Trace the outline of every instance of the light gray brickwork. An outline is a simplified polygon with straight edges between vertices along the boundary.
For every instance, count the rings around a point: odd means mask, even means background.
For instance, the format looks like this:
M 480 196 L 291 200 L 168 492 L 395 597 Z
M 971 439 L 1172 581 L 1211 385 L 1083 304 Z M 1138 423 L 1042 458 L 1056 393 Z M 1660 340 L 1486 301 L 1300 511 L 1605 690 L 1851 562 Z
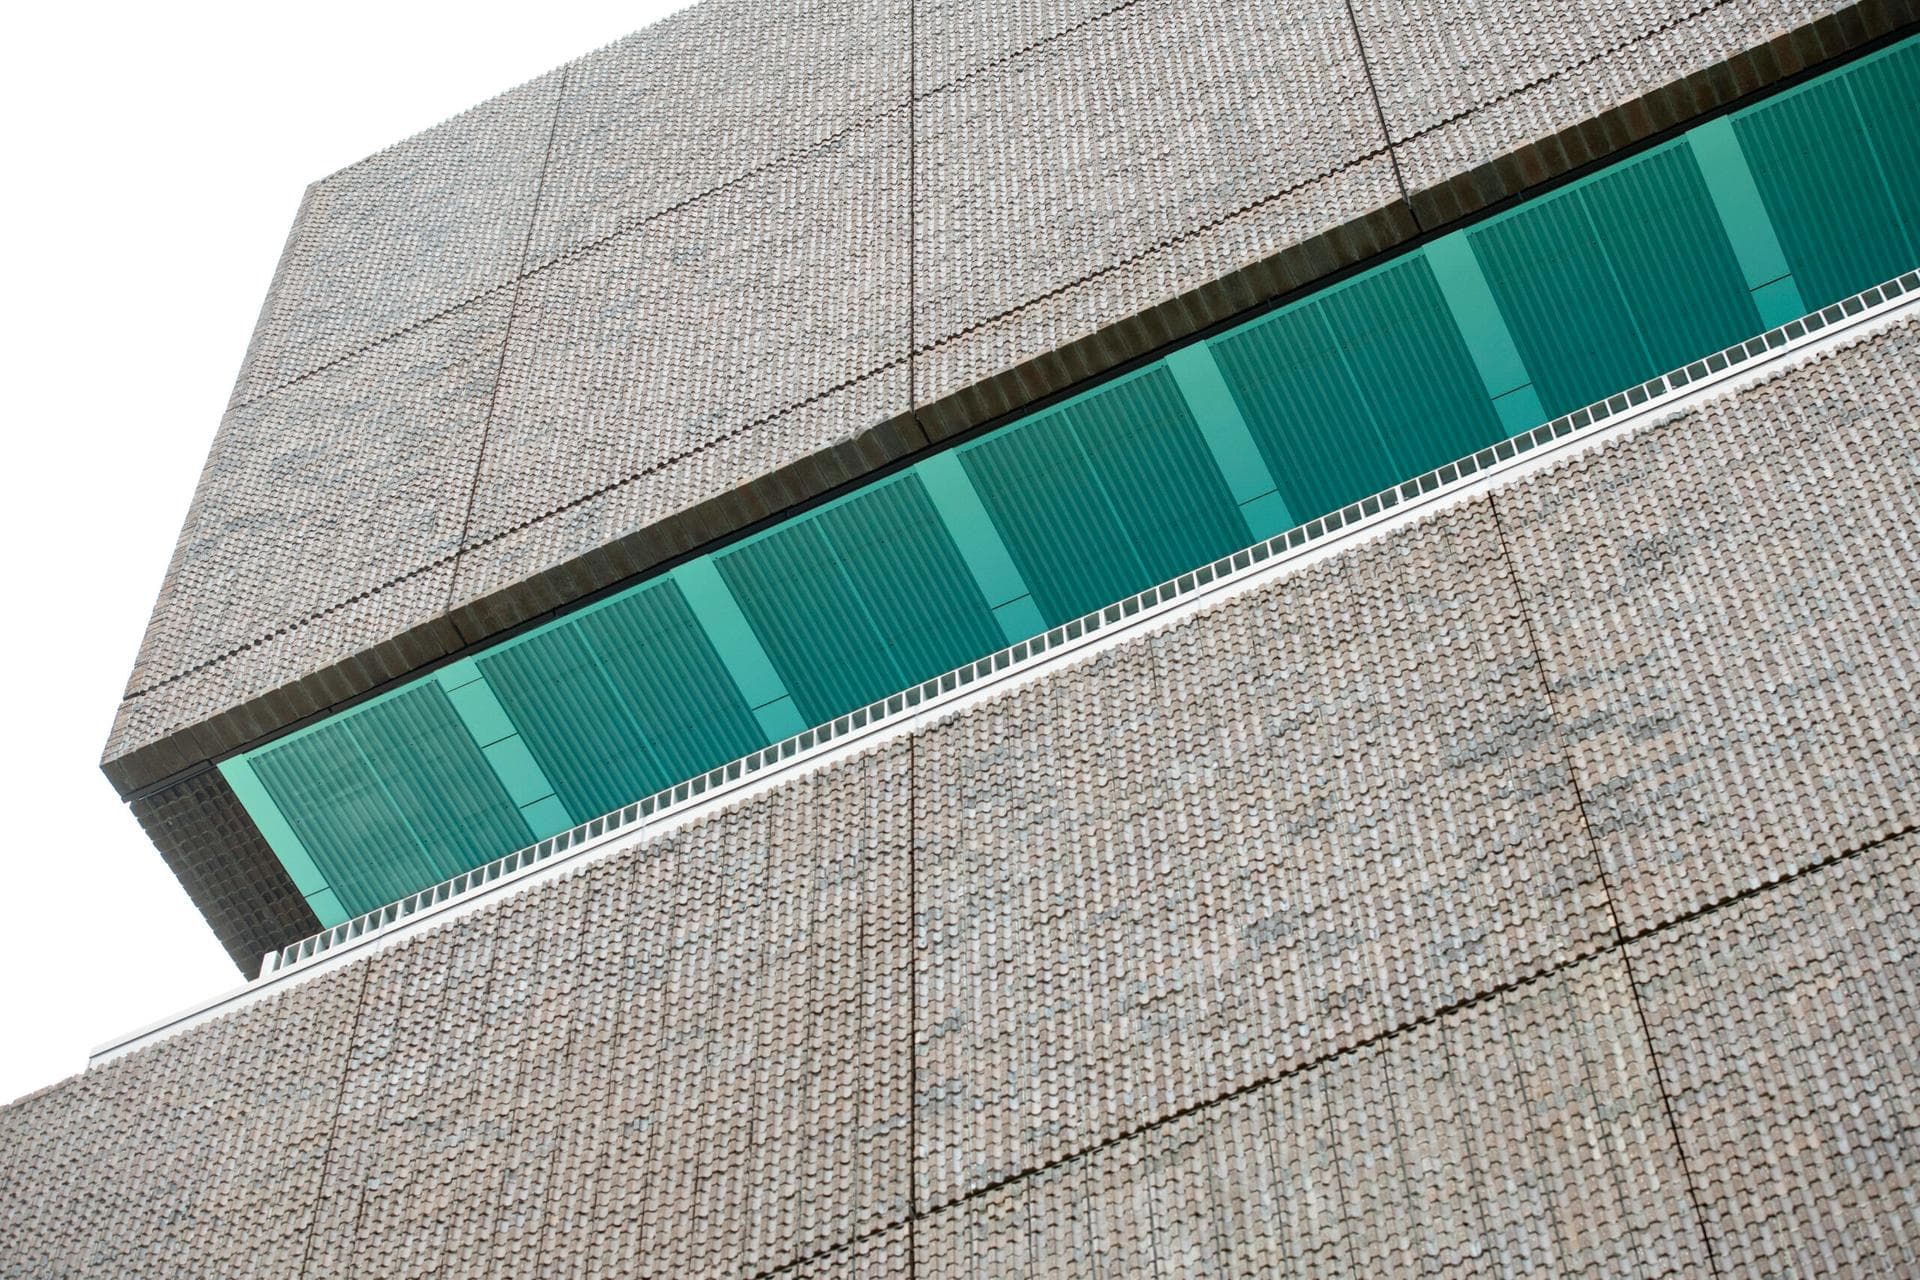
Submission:
M 855 127 L 888 112 L 903 115 L 909 92 L 906 61 L 909 0 L 813 0 L 793 5 L 764 0 L 706 0 L 567 65 L 544 187 L 524 264 L 530 269 L 640 226 L 662 213 L 839 140 Z M 833 199 L 809 192 L 783 206 L 808 214 L 832 208 Z M 749 251 L 755 241 L 718 230 L 714 244 L 731 251 Z
M 846 0 L 775 6 L 764 0 L 708 0 L 314 185 L 301 209 L 103 763 L 124 795 L 159 785 L 542 613 L 649 570 L 985 422 L 1404 243 L 1413 237 L 1914 23 L 1913 0 L 1728 0 L 1724 4 L 1483 13 L 1466 1 L 1404 18 L 1369 2 L 1277 8 L 1267 0 L 1104 0 L 984 9 L 937 0 Z M 505 305 L 510 321 L 473 348 L 485 462 L 476 466 L 468 401 L 420 421 L 441 431 L 402 482 L 436 478 L 434 503 L 378 485 L 347 514 L 332 509 L 385 454 L 339 449 L 362 425 L 406 412 L 424 374 L 414 349 Z M 249 548 L 245 512 L 286 479 L 295 499 Z M 298 466 L 336 468 L 328 497 L 307 494 Z M 287 564 L 276 541 L 305 532 L 306 562 Z M 342 513 L 379 540 L 327 536 Z M 455 564 L 446 561 L 446 513 L 459 512 Z
M 1706 1273 L 1706 1259 L 1620 957 L 1611 952 L 1537 978 L 1377 1043 L 1368 1044 L 992 1189 L 917 1224 L 919 1274 L 931 1278 L 989 1276 L 1442 1276 L 1446 1275 L 1647 1276 Z
M 1912 823 L 1914 604 L 1904 550 L 1914 536 L 1914 323 L 1909 320 L 1367 543 L 449 922 L 414 933 L 0 1110 L 0 1275 L 1128 1275 L 1165 1274 L 1888 1275 L 1914 1270 L 1920 839 Z
M 905 361 L 907 270 L 906 119 L 897 113 L 850 129 L 832 142 L 655 218 L 640 233 L 615 237 L 530 276 L 521 288 L 468 528 L 468 544 L 479 549 L 502 532 L 571 508 L 586 496 L 631 483 L 649 489 L 646 506 L 631 513 L 634 528 L 705 498 L 711 489 L 647 482 L 690 455 L 712 452 L 749 433 L 762 471 L 818 451 L 851 426 L 906 410 L 906 402 L 840 404 L 833 413 L 808 417 L 804 408 Z M 792 430 L 797 422 L 811 423 L 813 435 Z
M 1920 1271 L 1920 1057 L 1920 836 L 1907 834 L 1632 944 L 1635 970 L 1713 1245 L 1727 1275 L 1910 1275 Z
M 1613 929 L 1513 585 L 1485 502 L 1463 507 L 961 716 L 922 735 L 916 745 L 917 878 L 924 944 L 920 974 L 921 1203 L 930 1207 L 1230 1090 L 1349 1047 L 1604 943 Z
M 1431 7 L 1416 15 L 1394 0 L 1355 0 L 1355 9 L 1397 158 L 1410 191 L 1430 189 L 1521 147 L 1560 132 L 1826 16 L 1833 6 L 1813 0 L 1526 0 L 1474 0 Z
M 232 658 L 279 631 L 311 629 L 329 610 L 441 569 L 443 582 L 460 544 L 507 332 L 512 295 L 496 290 L 380 345 L 358 360 L 321 369 L 274 394 L 229 411 L 207 463 L 135 676 L 135 688 L 150 693 L 169 689 L 197 670 L 237 667 L 233 675 L 251 674 Z M 416 609 L 443 611 L 430 597 L 414 601 Z
M 233 405 L 246 405 L 320 369 L 366 352 L 383 341 L 516 279 L 542 179 L 562 75 L 556 70 L 312 185 L 305 196 L 265 304 L 234 393 Z M 377 373 L 362 373 L 366 390 L 389 390 Z
M 1645 432 L 1497 495 L 1494 500 L 1546 664 L 1561 730 L 1622 922 L 1630 930 L 1661 922 L 1920 821 L 1920 579 L 1912 570 L 1920 560 L 1920 327 L 1909 321 L 1840 356 L 1819 360 L 1686 415 L 1671 429 Z M 1722 585 L 1765 574 L 1744 591 Z
M 974 382 L 1396 201 L 1399 196 L 1344 0 L 1322 0 L 1277 11 L 1262 0 L 1210 0 L 1196 5 L 1131 5 L 923 96 L 915 106 L 915 341 L 927 353 L 917 361 L 916 403 L 935 401 Z

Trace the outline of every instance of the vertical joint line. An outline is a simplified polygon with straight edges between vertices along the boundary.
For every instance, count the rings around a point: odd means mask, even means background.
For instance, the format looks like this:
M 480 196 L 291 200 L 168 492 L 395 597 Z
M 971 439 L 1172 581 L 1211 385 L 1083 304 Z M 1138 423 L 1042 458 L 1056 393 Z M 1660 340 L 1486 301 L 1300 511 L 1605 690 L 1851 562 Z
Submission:
M 459 566 L 471 529 L 471 523 L 505 366 L 523 284 L 528 274 L 527 259 L 537 222 L 552 158 L 561 107 L 570 79 L 571 63 L 562 67 L 540 172 L 521 249 L 516 262 L 511 297 L 494 378 L 476 452 L 475 465 L 464 509 L 460 536 L 453 553 L 454 570 L 450 578 L 445 608 L 451 610 L 458 586 Z
M 909 829 L 908 857 L 909 915 L 908 979 L 909 983 L 909 1146 L 907 1167 L 908 1181 L 908 1272 L 910 1280 L 917 1275 L 917 1223 L 919 1218 L 918 1185 L 919 1155 L 917 1125 L 919 1095 L 918 1086 L 918 1011 L 919 941 L 920 936 L 917 900 L 917 733 L 908 733 L 907 740 L 909 753 L 907 790 Z
M 1352 0 L 1345 0 L 1345 5 L 1371 98 L 1376 110 L 1376 117 L 1381 128 L 1383 141 L 1403 202 L 1407 207 L 1417 230 L 1423 230 L 1417 211 L 1412 204 L 1398 161 L 1396 151 L 1365 45 Z
M 1690 1166 L 1640 988 L 1600 845 L 1591 822 L 1583 790 L 1561 733 L 1561 718 L 1552 693 L 1548 671 L 1513 555 L 1507 540 L 1494 493 L 1486 495 L 1504 561 L 1521 606 L 1522 619 L 1540 678 L 1541 686 L 1583 830 L 1595 860 L 1595 867 L 1613 925 L 1614 947 L 1621 957 L 1662 1105 L 1712 1275 L 1722 1275 L 1696 1181 Z
M 301 1277 L 309 1275 L 319 1226 L 319 1218 L 326 1191 L 335 1149 L 337 1132 L 345 1108 L 345 1093 L 359 1041 L 359 1034 L 364 1017 L 367 992 L 373 967 L 370 963 L 364 966 L 360 988 L 356 998 L 354 1027 L 343 1062 L 337 1088 L 335 1110 L 328 1131 L 319 1180 L 316 1185 L 300 1272 Z
M 909 90 L 907 120 L 907 227 L 908 237 L 906 330 L 908 386 L 907 390 L 908 410 L 917 428 L 921 427 L 915 409 L 917 401 L 917 180 L 917 71 L 916 16 L 918 0 L 908 0 L 907 17 L 907 77 Z

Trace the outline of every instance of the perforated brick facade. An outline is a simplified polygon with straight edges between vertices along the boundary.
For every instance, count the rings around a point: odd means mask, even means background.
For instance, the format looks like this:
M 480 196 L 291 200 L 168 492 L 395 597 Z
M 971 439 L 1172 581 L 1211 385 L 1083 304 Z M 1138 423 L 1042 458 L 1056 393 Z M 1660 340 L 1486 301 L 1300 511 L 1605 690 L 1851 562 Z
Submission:
M 1920 324 L 1911 319 L 1069 666 L 633 848 L 331 969 L 0 1110 L 0 1274 L 25 1276 L 664 1275 L 954 1276 L 1911 1274 L 1918 1267 L 1920 877 L 1920 651 L 1913 565 L 1920 556 Z
M 1702 6 L 1447 7 L 1413 16 L 1340 3 L 1277 7 L 1265 0 L 980 6 L 901 0 L 770 5 L 763 0 L 709 0 L 312 185 L 300 209 L 104 756 L 122 794 L 144 792 L 540 615 L 867 475 L 918 450 L 1347 267 L 1912 24 L 1912 0 L 1750 0 Z

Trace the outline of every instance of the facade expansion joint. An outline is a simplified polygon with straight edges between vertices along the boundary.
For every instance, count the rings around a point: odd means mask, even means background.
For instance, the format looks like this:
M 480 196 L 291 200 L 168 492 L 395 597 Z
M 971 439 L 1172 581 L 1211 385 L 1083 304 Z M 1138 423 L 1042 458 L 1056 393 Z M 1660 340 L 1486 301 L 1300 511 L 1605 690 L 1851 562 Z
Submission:
M 1592 820 L 1583 785 L 1567 743 L 1565 723 L 1553 691 L 1550 669 L 1534 623 L 1534 603 L 1529 600 L 1500 515 L 1498 495 L 1490 491 L 1486 496 L 1501 555 L 1520 608 L 1522 621 L 1555 739 L 1607 909 L 1614 941 L 1624 972 L 1676 1158 L 1685 1184 L 1710 1272 L 1717 1278 L 1722 1275 L 1703 1198 L 1686 1152 L 1686 1144 L 1662 1065 L 1641 985 L 1619 911 L 1613 881 L 1607 870 L 1605 854 Z
M 1127 9 L 1154 4 L 1165 4 L 1169 0 L 1119 0 L 1107 7 L 1073 22 L 1018 48 L 992 57 L 914 95 L 915 101 L 928 99 L 1020 60 L 1099 23 Z M 913 20 L 917 4 L 909 7 L 909 47 L 913 47 Z
M 911 101 L 864 115 L 804 146 L 761 162 L 659 208 L 622 221 L 610 230 L 532 262 L 530 258 L 535 219 L 531 219 L 515 274 L 367 340 L 300 373 L 248 394 L 230 399 L 226 413 L 250 407 L 312 377 L 341 366 L 499 293 L 512 291 L 517 299 L 521 285 L 534 277 L 574 261 L 662 219 L 766 174 L 797 166 L 823 151 L 830 150 L 862 129 L 910 111 Z M 557 109 L 536 198 L 535 217 L 553 155 L 566 153 L 566 146 L 556 147 Z M 564 94 L 570 66 L 564 68 L 559 93 Z
M 765 175 L 799 167 L 821 152 L 832 150 L 859 131 L 911 111 L 910 101 L 866 113 L 814 140 L 754 164 L 726 178 L 651 211 L 623 219 L 610 230 L 557 251 L 533 265 L 524 267 L 523 278 L 530 278 L 552 268 L 578 260 L 657 221 Z M 572 147 L 560 147 L 560 154 L 566 155 Z
M 1421 1029 L 1436 1026 L 1457 1015 L 1553 979 L 1596 959 L 1617 953 L 1627 960 L 1631 942 L 1662 935 L 1778 886 L 1815 875 L 1919 832 L 1920 826 L 1908 825 L 1868 842 L 1846 849 L 1796 871 L 1707 902 L 1689 911 L 1629 933 L 1621 933 L 1577 947 L 1552 962 L 1302 1060 L 1286 1068 L 1260 1076 L 1083 1147 L 1043 1160 L 970 1188 L 931 1207 L 912 1202 L 905 1223 L 911 1227 L 920 1220 L 981 1199 L 1022 1182 L 1094 1156 L 1106 1150 L 1297 1077 L 1327 1067 Z M 856 1245 L 903 1223 L 889 1219 L 829 1247 L 758 1273 L 757 1280 Z M 1706 1251 L 1715 1276 L 1721 1274 L 1709 1238 Z M 1649 1057 L 1658 1062 L 1649 1040 Z M 1686 1168 L 1683 1149 L 1680 1162 L 1684 1173 Z M 917 1182 L 908 1193 L 916 1195 Z
M 251 639 L 122 695 L 123 703 L 213 669 L 239 656 L 286 637 L 303 628 L 535 526 L 701 454 L 723 446 L 786 415 L 822 401 L 908 363 L 908 356 L 897 356 L 883 364 L 789 404 L 652 467 L 607 482 L 586 493 L 442 553 L 420 565 L 362 589 L 326 607 L 303 614 Z
M 522 289 L 528 277 L 526 261 L 539 220 L 541 205 L 551 165 L 560 116 L 572 70 L 570 62 L 561 69 L 539 178 L 529 212 L 526 229 L 516 263 L 518 270 L 500 344 L 500 350 L 493 381 L 474 456 L 473 471 L 464 507 L 460 534 L 455 546 L 453 572 L 450 576 L 444 612 L 451 612 L 458 586 L 460 555 L 470 533 L 474 508 L 486 464 L 487 452 L 511 345 L 514 322 L 519 312 Z
M 372 973 L 371 965 L 364 973 L 355 999 L 354 1025 L 342 1063 L 337 1085 L 332 1119 L 328 1127 L 325 1150 L 322 1157 L 320 1173 L 316 1182 L 299 1275 L 304 1278 L 309 1274 L 314 1247 L 318 1237 L 319 1219 L 337 1144 L 339 1128 L 345 1112 L 347 1086 L 360 1045 L 360 1032 L 366 1009 L 366 999 Z
M 1166 236 L 1141 249 L 1035 295 L 1018 304 L 969 323 L 919 345 L 920 353 L 932 353 L 944 346 L 1061 297 L 1078 288 L 1106 278 L 1116 272 L 1146 262 L 1154 256 L 1185 243 L 1277 201 L 1296 194 L 1392 152 L 1391 145 L 1384 145 L 1352 157 L 1336 167 L 1318 171 L 1295 183 L 1245 203 L 1174 235 Z M 1302 241 L 1295 241 L 1280 249 L 1281 253 L 1327 235 L 1350 228 L 1361 218 L 1324 229 Z
M 1417 231 L 1425 230 L 1413 204 L 1398 160 L 1395 144 L 1380 95 L 1376 77 L 1352 0 L 1345 0 L 1345 7 L 1377 120 L 1398 190 Z
M 236 397 L 229 402 L 226 413 L 231 414 L 259 404 L 313 377 L 338 368 L 439 321 L 504 292 L 517 289 L 519 278 L 515 278 L 497 282 L 429 314 L 382 333 L 341 354 L 329 358 L 311 368 L 250 394 L 243 399 Z
M 631 484 L 647 479 L 689 459 L 722 447 L 781 418 L 863 384 L 878 376 L 908 364 L 909 356 L 899 355 L 856 375 L 804 396 L 661 462 L 604 482 L 591 490 L 462 545 L 455 556 L 462 556 L 491 545 L 553 517 L 569 512 Z
M 455 561 L 462 552 L 454 550 L 445 552 L 414 568 L 360 590 L 326 607 L 292 619 L 270 631 L 137 689 L 129 689 L 122 697 L 123 702 L 142 697 L 215 668 L 235 658 L 287 637 L 301 629 Z
M 1469 118 L 1477 113 L 1506 103 L 1531 91 L 1548 86 L 1584 71 L 1591 66 L 1612 59 L 1624 50 L 1670 32 L 1726 6 L 1732 0 L 1709 0 L 1689 11 L 1608 45 L 1548 74 L 1535 78 L 1410 132 L 1403 137 L 1391 140 L 1395 146 L 1417 141 Z

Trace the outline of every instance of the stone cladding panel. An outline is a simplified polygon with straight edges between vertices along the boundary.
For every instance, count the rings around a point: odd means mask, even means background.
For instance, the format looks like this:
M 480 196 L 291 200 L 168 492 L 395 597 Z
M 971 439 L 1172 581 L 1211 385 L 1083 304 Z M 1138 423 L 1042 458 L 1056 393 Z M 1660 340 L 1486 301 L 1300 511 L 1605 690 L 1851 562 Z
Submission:
M 755 1274 L 824 1253 L 907 1218 L 911 961 L 905 744 L 810 775 L 675 834 L 422 934 L 0 1110 L 0 1217 L 0 1274 L 347 1274 L 358 1265 L 382 1274 Z M 898 1249 L 847 1250 L 876 1276 Z
M 313 184 L 306 194 L 274 279 L 234 392 L 233 405 L 242 405 L 513 281 L 519 273 L 553 129 L 562 73 L 556 70 Z
M 1704 1253 L 1619 954 L 1610 952 L 1566 968 L 971 1197 L 916 1224 L 918 1273 L 930 1280 L 979 1276 L 1512 1275 L 1613 1277 L 1706 1274 Z
M 1724 1275 L 1891 1275 L 1920 1273 L 1920 930 L 1920 837 L 1908 833 L 1632 944 L 1633 961 L 1680 1133 Z
M 1248 0 L 1211 0 L 1202 5 L 1139 4 L 1122 8 L 925 95 L 915 105 L 915 341 L 920 349 L 915 401 L 935 401 L 987 375 L 1142 311 L 1315 234 L 1348 223 L 1398 198 L 1345 4 L 1321 0 L 1280 13 Z
M 1422 192 L 1609 112 L 1824 18 L 1842 6 L 1827 0 L 1531 0 L 1460 0 L 1412 14 L 1393 0 L 1356 0 L 1355 11 L 1390 135 L 1409 192 Z
M 1371 1037 L 1605 943 L 1612 929 L 1515 590 L 1484 500 L 1394 535 L 975 709 L 923 735 L 916 745 L 916 823 L 924 954 L 920 973 L 921 1203 L 929 1207 Z
M 660 474 L 676 461 L 752 432 L 759 467 L 769 471 L 871 423 L 846 413 L 858 400 L 816 416 L 794 412 L 906 358 L 906 121 L 899 113 L 860 127 L 797 159 L 773 166 L 528 276 L 521 286 L 475 499 L 468 541 L 484 540 L 614 485 Z M 653 518 L 706 495 L 655 484 Z M 788 420 L 809 422 L 816 434 L 793 439 Z M 795 455 L 776 455 L 773 445 L 785 436 Z M 906 409 L 897 402 L 878 416 Z
M 1920 324 L 1908 321 L 1837 353 L 1827 355 L 1504 491 L 1494 499 L 1543 652 L 1563 735 L 1625 927 L 1638 930 L 1920 822 L 1920 581 L 1912 567 L 1920 562 Z
M 676 207 L 842 137 L 857 125 L 907 104 L 907 0 L 808 0 L 798 4 L 759 0 L 705 0 L 567 65 L 547 171 L 525 265 L 531 269 L 640 225 Z
M 334 365 L 229 412 L 214 442 L 129 689 L 135 696 L 165 689 L 210 668 L 237 666 L 246 678 L 260 662 L 254 647 L 277 632 L 321 628 L 320 616 L 346 602 L 384 596 L 376 627 L 391 635 L 445 610 L 445 602 L 393 589 L 450 563 L 458 547 L 475 481 L 509 318 L 511 294 L 498 290 L 408 332 L 350 362 Z M 182 701 L 185 710 L 205 696 L 204 686 Z

